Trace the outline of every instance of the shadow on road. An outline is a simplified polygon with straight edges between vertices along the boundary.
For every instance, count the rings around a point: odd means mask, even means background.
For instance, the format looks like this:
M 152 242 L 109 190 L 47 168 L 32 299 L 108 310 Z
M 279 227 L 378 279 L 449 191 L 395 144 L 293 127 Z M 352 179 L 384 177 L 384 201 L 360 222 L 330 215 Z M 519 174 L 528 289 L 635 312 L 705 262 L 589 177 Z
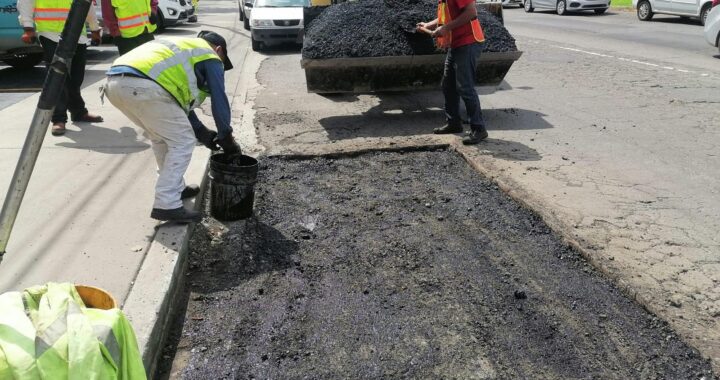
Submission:
M 476 146 L 482 155 L 490 155 L 495 158 L 511 161 L 539 161 L 542 157 L 536 150 L 518 142 L 492 138 L 488 138 Z
M 379 95 L 380 103 L 359 115 L 347 115 L 327 117 L 318 121 L 328 134 L 328 138 L 335 141 L 360 137 L 390 137 L 419 135 L 432 133 L 433 129 L 443 125 L 445 121 L 445 112 L 441 107 L 443 103 L 442 94 L 429 92 L 422 95 L 410 93 L 383 94 Z M 526 130 L 547 129 L 553 127 L 543 118 L 547 115 L 531 110 L 511 108 L 507 109 L 486 109 L 482 111 L 489 130 Z M 357 95 L 347 94 L 328 97 L 337 103 L 357 101 Z
M 121 154 L 136 153 L 147 149 L 151 146 L 146 143 L 139 141 L 137 131 L 130 127 L 121 127 L 119 130 L 115 129 L 100 127 L 89 123 L 77 123 L 73 125 L 79 129 L 79 131 L 71 129 L 72 124 L 64 136 L 74 141 L 71 142 L 62 142 L 55 144 L 58 146 L 77 149 L 90 150 L 100 153 L 109 154 Z

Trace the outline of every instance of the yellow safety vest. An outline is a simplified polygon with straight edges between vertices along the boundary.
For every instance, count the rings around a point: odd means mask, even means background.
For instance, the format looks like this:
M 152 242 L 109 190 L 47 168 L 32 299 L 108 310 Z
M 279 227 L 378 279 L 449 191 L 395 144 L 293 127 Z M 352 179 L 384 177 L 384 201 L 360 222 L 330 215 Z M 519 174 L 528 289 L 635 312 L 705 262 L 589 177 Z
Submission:
M 127 66 L 135 68 L 156 82 L 171 94 L 178 102 L 183 109 L 187 112 L 200 104 L 210 94 L 198 88 L 196 75 L 193 66 L 199 62 L 211 59 L 220 60 L 219 56 L 214 52 L 208 42 L 200 38 L 176 38 L 153 40 L 132 50 L 114 61 L 112 66 Z
M 34 18 L 35 26 L 37 32 L 52 32 L 61 33 L 63 29 L 71 6 L 72 0 L 35 0 Z
M 114 8 L 118 21 L 118 25 L 120 32 L 122 38 L 130 38 L 135 37 L 143 33 L 146 29 L 151 33 L 156 30 L 156 26 L 150 23 L 149 18 L 151 11 L 150 0 L 112 0 L 111 3 Z
M 145 380 L 146 375 L 132 328 L 119 309 L 102 310 L 85 308 L 73 284 L 50 283 L 45 286 L 26 289 L 23 293 L 13 292 L 0 294 L 0 379 L 31 380 L 72 379 Z

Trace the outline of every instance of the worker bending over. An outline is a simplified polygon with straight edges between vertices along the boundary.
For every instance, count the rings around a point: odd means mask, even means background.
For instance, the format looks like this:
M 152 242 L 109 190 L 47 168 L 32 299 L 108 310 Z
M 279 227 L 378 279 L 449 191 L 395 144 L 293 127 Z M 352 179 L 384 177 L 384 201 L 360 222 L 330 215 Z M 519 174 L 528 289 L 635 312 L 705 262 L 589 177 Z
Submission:
M 185 222 L 201 220 L 201 213 L 183 208 L 182 199 L 195 196 L 198 192 L 198 187 L 185 187 L 183 176 L 188 167 L 197 138 L 208 148 L 215 150 L 221 146 L 225 153 L 240 153 L 240 148 L 232 136 L 230 109 L 224 86 L 224 71 L 233 67 L 227 55 L 227 44 L 221 36 L 213 32 L 201 31 L 197 38 L 169 38 L 147 42 L 115 60 L 109 71 L 104 91 L 110 102 L 136 124 L 144 130 L 151 141 L 159 171 L 151 217 L 158 220 Z M 218 132 L 208 130 L 199 120 L 193 110 L 208 96 L 212 97 L 212 113 Z
M 442 85 L 445 102 L 447 125 L 434 130 L 435 134 L 463 133 L 462 120 L 460 116 L 460 97 L 464 102 L 470 124 L 470 133 L 462 139 L 464 144 L 476 144 L 488 136 L 482 114 L 479 98 L 475 89 L 476 73 L 476 62 L 481 52 L 481 44 L 484 40 L 484 36 L 478 20 L 475 0 L 439 0 L 438 9 L 438 18 L 429 22 L 418 22 L 418 28 L 432 31 L 432 36 L 436 38 L 436 43 L 439 48 L 447 50 Z
M 48 68 L 52 61 L 73 0 L 18 0 L 17 5 L 19 16 L 19 20 L 24 30 L 22 40 L 27 44 L 32 44 L 39 40 L 44 52 L 44 59 Z M 81 87 L 84 80 L 86 61 L 87 37 L 82 33 L 80 37 L 59 98 L 51 118 L 52 126 L 51 131 L 52 135 L 59 136 L 65 134 L 68 118 L 67 114 L 69 110 L 71 119 L 75 122 L 103 122 L 103 117 L 88 112 L 81 94 Z M 91 2 L 86 21 L 90 29 L 92 44 L 99 45 L 101 41 L 100 29 L 94 6 Z

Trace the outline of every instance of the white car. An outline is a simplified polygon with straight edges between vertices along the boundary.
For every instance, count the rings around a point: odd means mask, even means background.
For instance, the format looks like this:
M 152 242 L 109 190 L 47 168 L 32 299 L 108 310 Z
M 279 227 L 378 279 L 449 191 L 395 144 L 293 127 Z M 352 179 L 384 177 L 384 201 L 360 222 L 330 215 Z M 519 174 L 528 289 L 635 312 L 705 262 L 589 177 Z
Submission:
M 286 43 L 302 43 L 303 35 L 303 7 L 309 6 L 309 0 L 255 0 L 252 7 L 249 22 L 251 30 L 251 37 L 252 49 L 256 51 L 261 49 L 262 47 Z
M 718 48 L 720 53 L 720 6 L 716 6 L 720 1 L 720 0 L 714 0 L 712 9 L 707 16 L 704 28 L 704 35 L 706 40 L 709 44 Z
M 240 21 L 244 21 L 244 27 L 246 30 L 250 30 L 250 22 L 249 24 L 252 9 L 253 5 L 253 0 L 238 0 L 238 4 L 240 16 Z
M 632 5 L 637 11 L 637 17 L 642 21 L 650 21 L 655 14 L 666 14 L 699 19 L 703 26 L 708 14 L 712 6 L 712 0 L 632 0 Z
M 189 8 L 193 8 L 190 0 L 158 0 L 158 17 L 157 26 L 159 30 L 161 30 L 168 26 L 185 23 L 188 19 Z
M 570 12 L 585 11 L 593 11 L 597 14 L 605 13 L 610 6 L 610 0 L 524 0 L 524 8 L 526 12 L 532 12 L 536 9 L 554 9 L 558 15 L 564 15 Z

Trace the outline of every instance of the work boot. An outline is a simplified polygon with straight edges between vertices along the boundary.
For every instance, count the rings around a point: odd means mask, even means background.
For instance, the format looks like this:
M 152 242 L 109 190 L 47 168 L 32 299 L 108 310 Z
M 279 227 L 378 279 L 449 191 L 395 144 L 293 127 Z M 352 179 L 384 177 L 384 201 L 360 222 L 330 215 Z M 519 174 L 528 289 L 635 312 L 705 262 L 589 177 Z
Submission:
M 200 190 L 199 186 L 195 185 L 189 185 L 185 187 L 181 193 L 181 199 L 185 199 L 192 198 L 199 194 Z
M 175 209 L 165 209 L 153 208 L 150 217 L 157 220 L 164 221 L 170 221 L 183 223 L 198 222 L 202 219 L 202 214 L 197 211 L 185 209 L 184 207 L 180 207 Z
M 473 126 L 470 133 L 461 140 L 464 145 L 472 145 L 477 144 L 481 141 L 488 137 L 488 133 L 484 127 Z
M 56 122 L 58 123 L 53 123 L 51 130 L 51 134 L 54 136 L 61 136 L 65 134 L 66 130 L 66 123 L 64 122 Z
M 88 112 L 89 113 L 86 113 L 82 116 L 78 118 L 73 118 L 72 121 L 75 122 L 89 122 L 94 123 L 103 122 L 104 120 L 101 116 L 92 114 Z
M 215 138 L 215 142 L 223 149 L 224 153 L 231 154 L 241 153 L 241 149 L 235 140 L 232 134 L 228 134 L 228 135 L 221 139 Z
M 433 131 L 434 134 L 447 134 L 462 133 L 463 129 L 462 125 L 451 125 L 449 124 L 445 126 L 440 128 L 435 128 Z
M 204 146 L 213 151 L 216 151 L 220 149 L 216 141 L 217 136 L 217 132 L 206 129 L 202 129 L 197 133 L 197 137 L 198 141 L 202 143 Z

